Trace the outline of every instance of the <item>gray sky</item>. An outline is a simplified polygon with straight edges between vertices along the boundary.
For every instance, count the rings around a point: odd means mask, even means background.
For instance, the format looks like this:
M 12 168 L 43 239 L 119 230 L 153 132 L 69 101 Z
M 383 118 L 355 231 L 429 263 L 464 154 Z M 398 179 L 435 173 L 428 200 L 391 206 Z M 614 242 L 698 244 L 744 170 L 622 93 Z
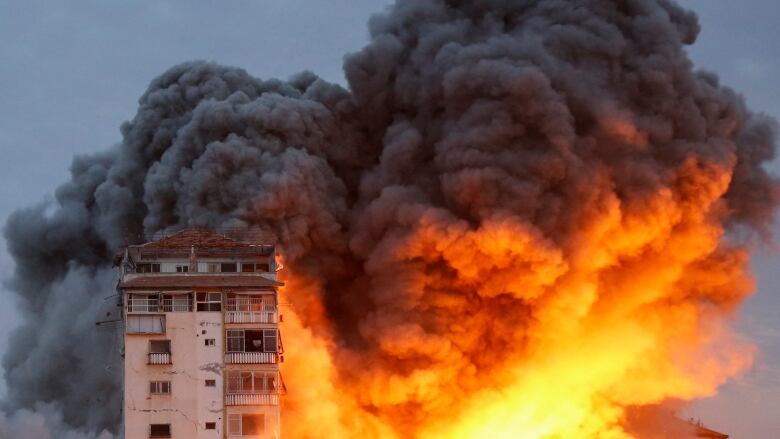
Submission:
M 344 83 L 341 69 L 342 55 L 360 48 L 367 41 L 366 18 L 391 2 L 387 0 L 235 0 L 228 2 L 124 2 L 88 1 L 57 2 L 0 0 L 0 220 L 15 209 L 51 198 L 54 188 L 68 178 L 68 168 L 72 155 L 102 150 L 120 139 L 119 124 L 134 115 L 138 99 L 151 79 L 172 65 L 185 60 L 204 59 L 241 67 L 260 78 L 283 77 L 308 68 L 329 81 Z M 699 41 L 689 52 L 698 66 L 718 73 L 724 82 L 744 94 L 752 108 L 780 117 L 780 88 L 774 84 L 780 75 L 780 28 L 780 2 L 769 0 L 682 0 L 683 4 L 697 11 L 703 28 Z M 698 402 L 688 412 L 738 439 L 780 437 L 780 418 L 773 413 L 780 404 L 780 322 L 776 286 L 780 284 L 779 257 L 764 250 L 754 258 L 759 291 L 745 306 L 739 327 L 762 348 L 752 372 L 724 387 L 717 397 Z M 8 332 L 15 324 L 13 307 L 0 307 L 0 353 L 6 349 Z M 4 242 L 0 242 L 0 277 L 7 278 L 13 269 Z M 0 299 L 8 303 L 7 292 L 0 289 Z

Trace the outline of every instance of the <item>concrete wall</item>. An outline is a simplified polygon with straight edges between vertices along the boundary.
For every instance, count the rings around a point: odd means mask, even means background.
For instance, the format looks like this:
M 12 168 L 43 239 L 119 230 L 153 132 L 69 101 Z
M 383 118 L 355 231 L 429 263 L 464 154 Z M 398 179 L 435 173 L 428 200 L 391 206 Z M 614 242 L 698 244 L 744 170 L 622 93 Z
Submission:
M 128 334 L 125 339 L 125 392 L 124 397 L 125 439 L 141 439 L 149 438 L 149 424 L 170 424 L 173 438 L 213 439 L 222 438 L 224 426 L 222 356 L 223 351 L 222 316 L 221 312 L 181 312 L 166 314 L 166 335 L 138 335 Z M 149 339 L 171 340 L 172 365 L 147 365 Z M 171 381 L 171 395 L 150 395 L 149 381 Z M 205 422 L 216 422 L 216 430 L 205 430 Z M 216 380 L 215 387 L 206 387 L 205 379 Z M 204 341 L 209 338 L 215 339 L 215 346 L 206 346 Z

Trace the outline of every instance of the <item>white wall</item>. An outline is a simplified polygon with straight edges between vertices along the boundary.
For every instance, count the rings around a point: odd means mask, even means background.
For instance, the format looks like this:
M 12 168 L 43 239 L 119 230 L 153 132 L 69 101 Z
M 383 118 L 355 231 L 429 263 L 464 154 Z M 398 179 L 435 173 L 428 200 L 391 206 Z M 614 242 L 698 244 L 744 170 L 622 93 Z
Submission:
M 222 438 L 223 425 L 222 394 L 223 389 L 222 358 L 223 347 L 222 326 L 222 316 L 220 312 L 183 312 L 179 313 L 166 313 L 166 335 L 127 335 L 125 347 L 125 439 L 146 439 L 149 435 L 149 424 L 170 423 L 173 438 L 213 439 Z M 171 339 L 172 365 L 147 365 L 148 344 L 151 339 Z M 149 395 L 149 381 L 171 381 L 171 395 Z M 216 387 L 205 387 L 205 379 L 216 379 Z M 205 422 L 216 422 L 216 430 L 205 430 Z M 215 338 L 215 346 L 205 346 L 205 338 Z

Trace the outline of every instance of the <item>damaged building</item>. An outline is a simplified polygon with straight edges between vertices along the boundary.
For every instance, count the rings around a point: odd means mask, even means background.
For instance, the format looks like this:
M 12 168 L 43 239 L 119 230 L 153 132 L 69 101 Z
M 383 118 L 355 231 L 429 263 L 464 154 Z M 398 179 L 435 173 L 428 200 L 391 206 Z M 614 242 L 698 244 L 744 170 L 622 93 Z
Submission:
M 246 242 L 202 229 L 187 229 L 144 244 L 127 246 L 115 261 L 121 272 L 119 286 L 124 312 L 124 434 L 126 439 L 159 438 L 215 439 L 229 437 L 278 438 L 280 434 L 280 395 L 284 388 L 278 365 L 283 359 L 283 349 L 279 330 L 278 289 L 283 284 L 276 280 L 277 265 L 275 246 Z

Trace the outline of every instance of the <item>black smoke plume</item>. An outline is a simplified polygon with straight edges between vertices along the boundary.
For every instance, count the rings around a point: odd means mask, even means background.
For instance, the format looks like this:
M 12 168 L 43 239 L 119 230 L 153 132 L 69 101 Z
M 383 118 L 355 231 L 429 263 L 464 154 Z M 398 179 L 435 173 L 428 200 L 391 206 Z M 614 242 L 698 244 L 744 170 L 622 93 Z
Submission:
M 456 371 L 390 403 L 375 397 L 355 402 L 382 422 L 395 418 L 399 437 L 438 431 L 428 418 L 434 407 L 453 408 L 478 385 L 473 371 L 487 372 L 519 359 L 509 348 L 533 343 L 535 323 L 545 318 L 536 305 L 559 294 L 561 280 L 578 270 L 576 252 L 584 231 L 616 205 L 629 220 L 657 207 L 658 193 L 669 193 L 669 203 L 679 208 L 679 232 L 698 211 L 728 232 L 728 242 L 684 266 L 692 271 L 717 262 L 729 267 L 754 231 L 766 235 L 777 199 L 776 182 L 763 167 L 775 154 L 775 123 L 748 110 L 739 94 L 721 85 L 714 74 L 695 70 L 683 47 L 694 42 L 700 29 L 695 15 L 666 0 L 479 1 L 399 0 L 391 9 L 370 19 L 370 44 L 345 58 L 346 89 L 305 71 L 285 81 L 257 79 L 241 69 L 204 62 L 179 64 L 152 81 L 140 100 L 136 116 L 121 126 L 122 143 L 98 154 L 74 158 L 70 181 L 57 188 L 55 208 L 43 205 L 17 211 L 8 220 L 4 232 L 17 267 L 9 286 L 20 298 L 22 321 L 3 360 L 8 385 L 7 416 L 0 417 L 0 432 L 13 431 L 12 419 L 26 418 L 40 403 L 59 415 L 57 423 L 87 432 L 116 431 L 120 420 L 119 336 L 116 329 L 95 328 L 94 321 L 118 312 L 110 298 L 117 280 L 110 263 L 114 251 L 142 234 L 191 226 L 258 228 L 277 238 L 289 270 L 315 280 L 318 308 L 291 292 L 304 324 L 333 334 L 333 356 L 344 361 L 343 376 L 367 385 L 394 376 L 403 380 L 422 370 Z M 472 274 L 447 250 L 462 241 L 484 260 L 481 232 L 507 229 L 528 248 L 506 247 L 507 266 L 492 265 Z M 730 280 L 702 287 L 691 300 L 730 310 L 747 292 Z M 426 341 L 418 345 L 387 341 L 387 328 L 401 328 L 406 338 Z M 703 203 L 697 189 L 712 184 L 713 203 Z M 632 255 L 657 250 L 657 241 L 632 249 Z M 606 271 L 601 275 L 620 279 L 620 272 Z M 501 389 L 499 382 L 480 383 Z

